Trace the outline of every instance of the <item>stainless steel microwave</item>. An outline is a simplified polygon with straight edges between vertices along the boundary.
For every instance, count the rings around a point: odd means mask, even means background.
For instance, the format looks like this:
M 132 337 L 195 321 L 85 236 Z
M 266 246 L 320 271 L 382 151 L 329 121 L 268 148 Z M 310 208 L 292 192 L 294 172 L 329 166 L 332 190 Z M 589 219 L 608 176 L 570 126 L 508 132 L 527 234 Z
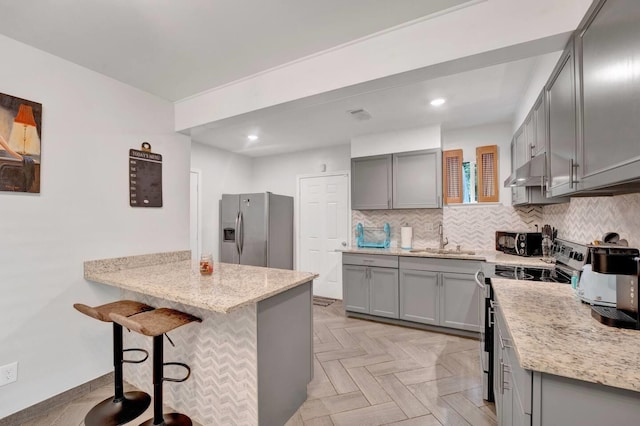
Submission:
M 523 232 L 501 231 L 496 231 L 495 242 L 495 246 L 496 250 L 509 254 L 524 256 L 542 256 L 542 232 Z

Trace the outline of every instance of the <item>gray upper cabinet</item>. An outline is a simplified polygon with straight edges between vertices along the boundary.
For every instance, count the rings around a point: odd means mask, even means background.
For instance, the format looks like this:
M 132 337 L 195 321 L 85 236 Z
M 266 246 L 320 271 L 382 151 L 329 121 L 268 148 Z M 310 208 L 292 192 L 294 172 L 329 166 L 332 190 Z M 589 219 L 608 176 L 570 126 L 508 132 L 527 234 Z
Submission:
M 442 206 L 442 165 L 441 150 L 433 149 L 393 154 L 393 208 L 438 208 Z
M 548 142 L 548 185 L 547 189 L 551 196 L 555 196 L 573 192 L 575 188 L 577 161 L 576 103 L 575 74 L 573 40 L 565 50 L 552 74 L 550 79 L 545 88 L 545 97 L 547 101 L 549 137 Z
M 516 133 L 512 142 L 511 150 L 512 156 L 512 171 L 523 165 L 527 160 L 526 155 L 527 149 L 525 127 L 524 124 Z M 527 187 L 512 187 L 512 205 L 518 205 L 527 203 L 528 200 L 527 195 Z
M 534 105 L 532 112 L 534 124 L 534 137 L 531 143 L 531 155 L 534 156 L 544 153 L 546 150 L 547 138 L 546 119 L 546 111 L 544 99 L 544 90 L 539 96 Z
M 392 194 L 392 155 L 382 155 L 369 157 L 353 158 L 351 161 L 351 195 L 352 209 L 359 210 L 382 209 L 390 209 L 392 206 L 391 194 Z
M 577 42 L 582 82 L 582 152 L 581 189 L 591 189 L 619 183 L 640 177 L 640 74 L 637 69 L 640 62 L 640 8 L 637 0 L 609 0 L 600 2 L 595 6 L 594 12 L 578 33 Z

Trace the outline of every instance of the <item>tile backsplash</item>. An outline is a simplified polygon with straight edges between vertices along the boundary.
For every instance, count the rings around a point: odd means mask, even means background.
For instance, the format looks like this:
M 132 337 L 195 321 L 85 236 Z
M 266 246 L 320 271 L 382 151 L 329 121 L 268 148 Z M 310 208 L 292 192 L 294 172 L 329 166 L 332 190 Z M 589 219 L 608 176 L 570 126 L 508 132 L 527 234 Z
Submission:
M 448 238 L 449 244 L 446 248 L 454 248 L 459 244 L 463 249 L 490 250 L 495 247 L 495 230 L 535 230 L 534 225 L 542 225 L 542 208 L 538 206 L 532 207 L 516 207 L 497 205 L 485 205 L 469 206 L 465 205 L 440 209 L 420 209 L 352 211 L 352 223 L 353 237 L 355 242 L 355 225 L 362 222 L 364 227 L 381 227 L 385 223 L 389 223 L 391 228 L 391 244 L 393 248 L 399 246 L 400 236 L 400 228 L 406 224 L 413 228 L 413 247 L 437 247 L 439 242 L 438 231 L 438 225 L 443 222 L 444 228 L 444 236 Z
M 596 239 L 600 239 L 605 232 L 618 232 L 621 238 L 627 239 L 630 247 L 640 248 L 640 194 L 629 194 L 611 197 L 572 198 L 570 203 L 546 206 L 542 209 L 544 222 L 558 228 L 558 237 L 581 243 L 589 243 Z
M 542 206 L 513 207 L 498 204 L 484 205 L 447 206 L 442 209 L 370 210 L 364 211 L 352 210 L 352 241 L 355 241 L 355 225 L 362 222 L 365 227 L 381 227 L 385 222 L 391 225 L 391 246 L 398 247 L 400 240 L 400 228 L 406 224 L 413 227 L 413 247 L 438 247 L 438 224 L 443 223 L 445 236 L 449 241 L 447 248 L 454 248 L 459 244 L 463 249 L 492 250 L 495 246 L 495 230 L 536 230 L 535 225 L 549 224 L 558 229 L 558 237 L 581 243 L 588 243 L 601 238 L 605 232 L 616 232 L 629 241 L 629 246 L 640 248 L 640 194 L 628 194 L 612 197 L 571 198 L 570 203 Z

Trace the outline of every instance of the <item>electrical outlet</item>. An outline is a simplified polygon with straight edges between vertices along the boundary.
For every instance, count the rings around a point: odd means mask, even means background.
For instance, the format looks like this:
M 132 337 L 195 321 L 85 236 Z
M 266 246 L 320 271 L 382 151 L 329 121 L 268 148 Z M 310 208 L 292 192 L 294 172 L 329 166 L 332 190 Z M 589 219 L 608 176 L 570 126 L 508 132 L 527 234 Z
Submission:
M 425 225 L 425 232 L 429 233 L 432 232 L 433 232 L 433 224 L 430 222 L 426 222 Z
M 0 387 L 5 385 L 17 381 L 18 363 L 14 362 L 0 367 Z

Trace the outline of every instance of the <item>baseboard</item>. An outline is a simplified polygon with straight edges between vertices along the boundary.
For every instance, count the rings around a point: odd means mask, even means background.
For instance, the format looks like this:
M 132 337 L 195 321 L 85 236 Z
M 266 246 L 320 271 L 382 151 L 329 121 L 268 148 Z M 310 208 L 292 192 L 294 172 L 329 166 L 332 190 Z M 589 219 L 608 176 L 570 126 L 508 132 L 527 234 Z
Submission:
M 87 394 L 114 381 L 113 371 L 104 375 L 54 396 L 24 409 L 1 419 L 0 420 L 0 426 L 11 426 L 20 425 L 40 416 L 44 413 L 58 406 L 67 404 L 78 398 Z
M 417 329 L 442 333 L 479 340 L 480 334 L 476 332 L 455 329 L 444 327 L 435 326 L 390 318 L 381 317 L 367 314 L 347 311 L 345 313 L 347 317 L 367 320 L 377 322 Z

